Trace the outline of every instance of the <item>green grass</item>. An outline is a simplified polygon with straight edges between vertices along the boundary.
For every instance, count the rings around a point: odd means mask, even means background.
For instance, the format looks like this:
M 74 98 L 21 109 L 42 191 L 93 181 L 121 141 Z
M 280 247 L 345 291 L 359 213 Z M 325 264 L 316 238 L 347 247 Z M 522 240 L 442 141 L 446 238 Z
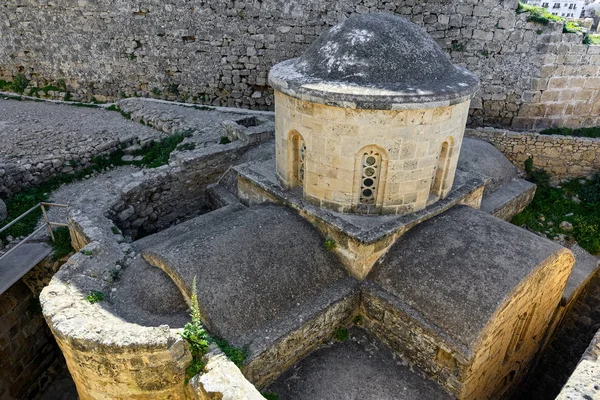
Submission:
M 596 174 L 592 180 L 573 179 L 563 183 L 558 187 L 554 187 L 549 184 L 549 175 L 542 170 L 532 170 L 532 179 L 538 186 L 535 196 L 532 202 L 524 211 L 513 218 L 512 223 L 539 232 L 552 239 L 560 234 L 571 237 L 582 247 L 592 254 L 600 254 L 600 173 Z M 570 222 L 574 228 L 572 232 L 564 232 L 559 228 L 562 221 Z M 580 202 L 572 200 L 576 196 Z
M 561 135 L 579 137 L 600 138 L 600 127 L 580 128 L 575 128 L 577 129 L 563 127 L 559 128 L 549 128 L 541 131 L 540 134 L 549 135 Z
M 336 248 L 336 243 L 334 239 L 332 238 L 326 238 L 325 243 L 324 241 L 324 246 L 327 251 L 331 251 Z
M 238 348 L 229 344 L 227 340 L 217 337 L 212 339 L 221 350 L 236 366 L 241 367 L 243 363 L 249 355 L 247 348 Z
M 69 228 L 65 227 L 61 227 L 54 229 L 53 233 L 55 240 L 51 244 L 54 250 L 53 257 L 56 260 L 60 259 L 74 252 L 71 242 L 71 240 Z
M 542 7 L 525 4 L 519 2 L 517 9 L 517 14 L 528 12 L 529 14 L 527 21 L 532 22 L 539 23 L 543 25 L 547 25 L 551 21 L 559 22 L 563 22 L 565 18 L 558 17 L 560 16 L 553 15 L 544 8 Z
M 600 34 L 591 35 L 589 34 L 584 37 L 584 44 L 596 45 L 600 45 Z
M 261 395 L 267 400 L 277 400 L 279 399 L 279 395 L 277 393 L 271 392 L 261 392 Z
M 99 302 L 103 300 L 105 296 L 103 292 L 99 291 L 93 290 L 89 295 L 84 298 L 91 304 L 94 304 Z
M 134 154 L 144 156 L 141 161 L 126 162 L 121 159 L 124 154 L 122 150 L 118 150 L 105 157 L 96 156 L 92 160 L 91 165 L 72 174 L 65 174 L 53 177 L 44 183 L 32 188 L 26 189 L 10 197 L 5 200 L 9 217 L 6 221 L 0 221 L 0 228 L 6 225 L 38 203 L 47 201 L 51 192 L 55 190 L 63 184 L 68 184 L 82 179 L 87 175 L 117 166 L 132 165 L 149 168 L 155 168 L 167 164 L 171 153 L 190 133 L 181 133 L 164 138 L 158 142 L 153 142 Z M 29 235 L 35 228 L 41 216 L 41 210 L 37 209 L 4 232 L 0 233 L 0 240 L 6 242 L 7 236 L 20 237 Z
M 335 339 L 341 342 L 346 342 L 349 338 L 349 333 L 347 329 L 343 328 L 337 328 L 334 333 L 334 335 Z
M 230 141 L 229 137 L 225 136 L 221 136 L 220 141 L 219 143 L 223 145 L 231 143 L 231 139 Z

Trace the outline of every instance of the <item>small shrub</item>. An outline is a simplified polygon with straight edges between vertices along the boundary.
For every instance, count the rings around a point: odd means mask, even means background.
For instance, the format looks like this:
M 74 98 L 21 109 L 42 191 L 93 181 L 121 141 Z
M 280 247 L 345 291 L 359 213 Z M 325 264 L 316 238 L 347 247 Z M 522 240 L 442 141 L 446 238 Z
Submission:
M 115 282 L 119 280 L 121 276 L 122 272 L 122 269 L 120 268 L 114 268 L 110 271 L 110 275 L 113 282 Z
M 201 317 L 197 295 L 196 281 L 196 277 L 194 277 L 192 286 L 191 307 L 190 318 L 191 316 L 191 322 L 187 323 L 184 328 L 181 337 L 188 342 L 192 356 L 192 361 L 186 370 L 186 375 L 185 384 L 187 384 L 191 378 L 203 370 L 204 366 L 202 359 L 208 349 L 209 343 L 209 337 L 206 331 L 202 326 Z
M 324 243 L 325 248 L 327 251 L 331 251 L 336 248 L 336 244 L 337 245 L 334 239 L 332 238 L 327 238 Z
M 559 22 L 563 22 L 564 18 L 549 13 L 546 9 L 542 7 L 525 4 L 519 2 L 516 12 L 519 14 L 527 12 L 530 13 L 526 21 L 538 23 L 543 25 L 547 25 L 551 21 Z
M 526 172 L 529 174 L 533 171 L 533 158 L 531 157 L 530 157 L 525 161 L 524 165 L 525 171 Z
M 70 232 L 68 227 L 61 227 L 54 229 L 53 233 L 55 240 L 51 243 L 54 250 L 53 257 L 56 260 L 60 259 L 75 251 L 74 250 L 71 244 Z
M 540 131 L 540 134 L 547 135 L 561 135 L 568 136 L 581 137 L 600 138 L 600 127 L 578 128 L 575 129 L 563 127 L 553 127 L 555 128 L 550 128 Z
M 279 399 L 279 395 L 277 393 L 271 392 L 261 392 L 261 395 L 267 400 L 277 400 Z
M 71 101 L 72 97 L 71 93 L 69 92 L 68 92 L 65 94 L 64 101 Z
M 99 302 L 103 300 L 105 296 L 103 292 L 94 290 L 85 298 L 90 304 L 94 304 Z
M 30 81 L 26 78 L 24 74 L 20 73 L 16 75 L 15 75 L 13 79 L 12 85 L 12 90 L 17 93 L 23 93 L 29 84 Z
M 231 139 L 230 141 L 229 137 L 225 136 L 221 136 L 220 141 L 219 143 L 223 145 L 231 143 Z
M 118 227 L 114 226 L 112 226 L 111 229 L 112 233 L 116 235 L 120 234 L 121 232 Z
M 465 50 L 465 46 L 464 44 L 457 41 L 458 40 L 453 40 L 451 43 L 451 47 L 452 51 L 461 52 Z
M 347 329 L 343 328 L 337 328 L 334 333 L 334 335 L 335 339 L 341 342 L 346 342 L 349 338 L 349 333 Z
M 157 87 L 153 87 L 151 91 L 153 95 L 157 96 L 160 95 L 161 92 L 160 91 Z
M 81 253 L 87 256 L 91 256 L 93 254 L 93 250 L 83 249 L 82 248 Z
M 245 347 L 240 349 L 236 347 L 229 344 L 228 341 L 222 338 L 214 338 L 214 341 L 221 350 L 236 366 L 241 367 L 244 362 L 248 356 L 248 349 Z

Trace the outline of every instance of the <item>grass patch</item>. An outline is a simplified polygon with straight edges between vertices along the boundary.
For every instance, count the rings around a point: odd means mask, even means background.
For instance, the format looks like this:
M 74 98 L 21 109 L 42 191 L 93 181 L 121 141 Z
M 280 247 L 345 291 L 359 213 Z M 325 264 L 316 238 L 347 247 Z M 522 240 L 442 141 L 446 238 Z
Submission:
M 84 298 L 91 304 L 94 304 L 104 300 L 105 296 L 103 292 L 93 290 L 89 295 Z
M 271 392 L 261 392 L 261 395 L 267 400 L 277 400 L 279 399 L 279 395 L 277 393 Z
M 336 243 L 334 239 L 332 238 L 326 238 L 325 243 L 324 241 L 324 246 L 327 251 L 331 251 L 336 248 Z
M 241 349 L 230 345 L 227 340 L 220 338 L 214 338 L 213 340 L 221 350 L 236 366 L 241 367 L 243 363 L 248 356 L 248 350 L 246 347 Z
M 54 229 L 53 233 L 55 240 L 51 244 L 54 250 L 53 256 L 54 260 L 60 259 L 74 252 L 71 242 L 70 232 L 68 227 L 61 227 Z
M 225 136 L 221 136 L 219 143 L 222 145 L 228 144 L 231 143 L 231 139 L 230 141 L 229 137 Z
M 590 34 L 586 34 L 588 35 L 585 35 L 583 43 L 585 44 L 592 45 L 600 45 L 600 34 L 596 34 L 592 35 Z
M 545 171 L 537 169 L 530 172 L 531 180 L 536 183 L 538 187 L 533 201 L 524 211 L 513 218 L 512 223 L 539 232 L 552 239 L 561 234 L 571 237 L 583 248 L 593 254 L 600 254 L 600 173 L 596 174 L 591 180 L 585 180 L 578 178 L 567 181 L 556 187 L 549 185 L 549 176 Z M 560 224 L 563 220 L 573 224 L 573 232 L 565 232 L 560 229 Z
M 341 342 L 346 342 L 349 338 L 349 333 L 347 329 L 343 328 L 337 328 L 334 333 L 334 335 L 335 339 Z
M 555 127 L 557 128 L 549 128 L 541 131 L 540 134 L 549 135 L 559 135 L 579 137 L 600 138 L 600 127 L 580 128 L 572 129 L 574 128 L 559 127 L 561 128 Z
M 553 15 L 544 8 L 542 7 L 525 4 L 519 2 L 516 12 L 519 14 L 528 12 L 529 14 L 527 21 L 532 22 L 538 23 L 543 25 L 547 25 L 551 21 L 559 22 L 563 22 L 565 18 L 558 17 L 560 16 Z

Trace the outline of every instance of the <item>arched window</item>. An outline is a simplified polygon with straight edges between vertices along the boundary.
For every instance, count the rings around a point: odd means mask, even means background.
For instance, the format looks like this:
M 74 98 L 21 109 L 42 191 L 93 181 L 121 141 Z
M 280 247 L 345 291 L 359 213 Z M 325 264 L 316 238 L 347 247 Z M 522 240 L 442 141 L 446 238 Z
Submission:
M 361 165 L 359 203 L 367 205 L 376 205 L 378 192 L 380 186 L 382 157 L 381 152 L 376 149 L 371 149 L 369 150 L 363 151 Z
M 452 138 L 448 138 L 447 140 L 442 143 L 438 159 L 438 163 L 435 172 L 432 183 L 431 194 L 438 198 L 442 197 L 447 188 L 447 179 L 450 162 L 452 154 L 453 141 Z
M 291 183 L 291 187 L 303 186 L 305 175 L 305 168 L 306 146 L 304 139 L 298 132 L 293 131 L 290 135 L 290 151 L 289 158 L 291 161 L 290 169 Z

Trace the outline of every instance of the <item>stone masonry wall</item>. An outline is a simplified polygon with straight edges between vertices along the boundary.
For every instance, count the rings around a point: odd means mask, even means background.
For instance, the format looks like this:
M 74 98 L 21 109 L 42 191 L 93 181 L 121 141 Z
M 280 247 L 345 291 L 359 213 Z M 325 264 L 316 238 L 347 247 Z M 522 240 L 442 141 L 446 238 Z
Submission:
M 511 161 L 519 168 L 523 170 L 525 161 L 529 158 L 533 158 L 534 167 L 544 169 L 557 179 L 588 176 L 600 170 L 600 138 L 587 138 L 556 135 L 543 135 L 527 132 L 514 132 L 487 128 L 485 129 L 469 129 L 464 133 L 468 136 L 479 138 L 487 141 L 495 145 Z
M 569 77 L 568 85 L 586 85 L 597 82 L 587 78 L 598 77 L 598 46 L 583 47 L 581 35 L 563 34 L 561 24 L 540 25 L 526 21 L 526 14 L 516 15 L 517 0 L 424 1 L 358 0 L 330 3 L 314 0 L 298 0 L 291 2 L 280 0 L 250 1 L 216 0 L 208 2 L 201 0 L 82 0 L 75 2 L 68 0 L 4 0 L 0 6 L 0 25 L 4 31 L 0 47 L 0 79 L 9 80 L 22 73 L 39 86 L 62 80 L 77 98 L 102 100 L 130 96 L 148 96 L 217 105 L 270 109 L 273 105 L 273 94 L 267 83 L 267 71 L 277 62 L 298 56 L 326 29 L 355 13 L 388 12 L 401 15 L 424 27 L 456 63 L 467 67 L 481 78 L 482 88 L 471 104 L 471 124 L 528 127 L 542 117 L 540 106 L 522 108 L 523 104 L 548 103 L 543 117 L 571 125 L 594 123 L 585 113 L 598 105 L 598 89 L 586 100 L 579 94 L 562 93 L 557 100 L 544 95 L 545 90 L 553 91 L 563 86 L 564 77 Z M 557 106 L 558 101 L 578 108 Z
M 53 376 L 64 363 L 59 350 L 45 322 L 37 299 L 42 288 L 50 279 L 61 263 L 45 259 L 0 296 L 0 372 L 0 399 L 28 399 L 35 398 L 52 380 Z
M 216 148 L 212 147 L 182 154 L 171 165 L 158 168 L 149 172 L 139 172 L 141 178 L 122 188 L 120 200 L 110 209 L 110 215 L 120 229 L 130 236 L 134 237 L 140 234 L 151 233 L 166 228 L 178 219 L 199 215 L 211 209 L 210 198 L 206 191 L 208 185 L 217 181 L 225 172 L 249 147 L 240 141 L 236 141 Z M 180 207 L 183 203 L 187 207 Z

